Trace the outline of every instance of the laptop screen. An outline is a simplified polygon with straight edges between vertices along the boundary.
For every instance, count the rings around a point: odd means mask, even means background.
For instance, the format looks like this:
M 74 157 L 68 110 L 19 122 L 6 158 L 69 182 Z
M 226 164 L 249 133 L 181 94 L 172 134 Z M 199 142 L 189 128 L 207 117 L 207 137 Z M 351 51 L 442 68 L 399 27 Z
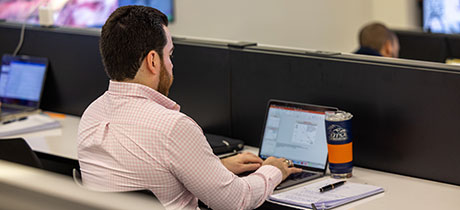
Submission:
M 11 104 L 34 107 L 38 107 L 42 91 L 48 62 L 46 58 L 33 57 L 27 56 L 17 56 L 5 55 L 2 57 L 0 77 L 0 99 L 3 104 Z
M 325 123 L 325 110 L 335 110 L 335 108 L 303 104 L 296 104 L 287 102 L 279 103 L 271 101 L 269 105 L 259 155 L 264 159 L 270 156 L 281 157 L 292 160 L 296 166 L 325 170 L 327 163 L 327 153 L 328 155 L 327 145 Z

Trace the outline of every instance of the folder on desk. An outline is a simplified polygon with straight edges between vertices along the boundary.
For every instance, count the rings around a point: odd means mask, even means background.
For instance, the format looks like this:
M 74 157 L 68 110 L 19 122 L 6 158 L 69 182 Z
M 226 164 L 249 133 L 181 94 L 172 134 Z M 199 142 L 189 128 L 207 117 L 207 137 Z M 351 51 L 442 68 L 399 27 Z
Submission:
M 354 183 L 347 181 L 344 185 L 329 191 L 321 193 L 318 188 L 340 181 L 339 180 L 330 178 L 325 180 L 313 183 L 308 185 L 272 195 L 267 200 L 301 207 L 312 208 L 313 203 L 317 209 L 328 209 L 332 208 L 357 200 L 373 195 L 383 192 L 383 188 L 376 186 L 365 184 Z
M 4 124 L 0 124 L 0 137 L 9 136 L 26 133 L 56 128 L 61 126 L 58 120 L 52 118 L 45 114 L 35 114 L 23 119 L 18 119 L 14 121 Z

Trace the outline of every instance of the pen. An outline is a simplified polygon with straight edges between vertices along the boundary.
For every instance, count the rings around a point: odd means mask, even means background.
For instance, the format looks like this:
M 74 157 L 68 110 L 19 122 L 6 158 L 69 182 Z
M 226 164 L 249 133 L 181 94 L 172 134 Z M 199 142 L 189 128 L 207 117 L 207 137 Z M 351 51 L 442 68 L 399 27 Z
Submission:
M 22 117 L 17 119 L 14 119 L 2 122 L 3 125 L 18 121 L 26 120 L 27 119 L 27 115 L 26 117 Z
M 17 120 L 19 121 L 26 120 L 27 118 L 27 116 L 23 117 L 22 117 Z
M 312 209 L 313 210 L 317 210 L 317 209 L 314 203 L 311 203 Z
M 347 181 L 341 181 L 339 182 L 338 182 L 324 186 L 319 189 L 320 192 L 325 192 L 336 188 L 344 184 Z

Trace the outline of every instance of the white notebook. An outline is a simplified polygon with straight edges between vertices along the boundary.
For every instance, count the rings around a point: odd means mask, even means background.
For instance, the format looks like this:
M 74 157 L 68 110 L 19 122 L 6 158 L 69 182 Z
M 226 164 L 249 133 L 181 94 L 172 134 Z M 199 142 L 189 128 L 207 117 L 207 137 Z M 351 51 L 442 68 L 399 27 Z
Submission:
M 52 118 L 47 115 L 43 114 L 36 114 L 28 116 L 23 119 L 18 119 L 12 122 L 5 124 L 0 124 L 0 137 L 9 136 L 26 133 L 49 129 L 56 128 L 61 126 L 58 120 Z
M 332 190 L 321 193 L 318 188 L 340 181 L 340 180 L 330 178 L 325 180 L 317 182 L 287 191 L 276 194 L 270 196 L 268 200 L 292 205 L 301 207 L 312 208 L 312 204 L 313 202 L 317 209 L 328 209 L 332 208 L 357 200 L 376 194 L 383 192 L 385 190 L 380 187 L 371 185 L 354 183 L 348 181 L 343 185 Z

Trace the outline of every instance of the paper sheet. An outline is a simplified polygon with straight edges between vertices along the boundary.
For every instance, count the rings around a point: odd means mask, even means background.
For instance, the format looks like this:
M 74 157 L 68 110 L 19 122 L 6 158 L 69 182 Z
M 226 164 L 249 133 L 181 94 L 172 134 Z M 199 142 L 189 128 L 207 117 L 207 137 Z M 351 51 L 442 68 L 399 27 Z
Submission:
M 311 208 L 311 204 L 314 203 L 317 207 L 321 206 L 323 209 L 327 208 L 331 208 L 349 202 L 381 192 L 383 192 L 383 188 L 376 186 L 363 184 L 353 183 L 348 181 L 343 185 L 332 190 L 323 193 L 319 192 L 319 188 L 340 181 L 335 179 L 330 178 L 325 180 L 301 187 L 280 193 L 269 196 L 269 200 L 270 200 Z

